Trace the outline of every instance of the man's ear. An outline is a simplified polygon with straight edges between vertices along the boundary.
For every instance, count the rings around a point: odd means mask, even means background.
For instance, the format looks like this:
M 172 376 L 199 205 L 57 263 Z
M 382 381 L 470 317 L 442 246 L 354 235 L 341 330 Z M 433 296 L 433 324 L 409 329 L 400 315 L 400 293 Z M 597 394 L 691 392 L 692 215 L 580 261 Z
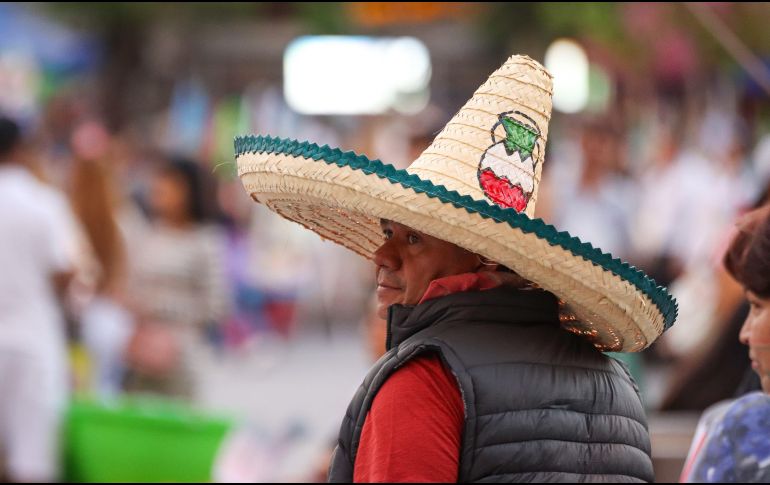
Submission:
M 477 259 L 478 257 L 479 264 L 474 272 L 495 272 L 499 270 L 500 266 L 499 264 L 491 261 L 477 254 L 476 255 Z
M 478 268 L 477 272 L 497 272 L 500 266 L 499 264 L 495 263 L 493 264 L 482 264 L 480 268 Z

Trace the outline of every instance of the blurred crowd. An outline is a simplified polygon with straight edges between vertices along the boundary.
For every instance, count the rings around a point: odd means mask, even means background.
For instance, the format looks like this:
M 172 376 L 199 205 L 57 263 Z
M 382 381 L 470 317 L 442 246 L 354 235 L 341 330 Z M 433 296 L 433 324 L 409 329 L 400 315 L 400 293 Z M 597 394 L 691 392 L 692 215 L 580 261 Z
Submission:
M 96 114 L 83 108 L 81 98 L 63 97 L 49 102 L 41 119 L 33 124 L 2 117 L 0 182 L 5 211 L 0 226 L 3 233 L 1 286 L 3 293 L 0 332 L 0 354 L 5 358 L 16 354 L 40 363 L 36 374 L 18 373 L 23 364 L 0 366 L 2 394 L 20 397 L 7 405 L 18 407 L 16 435 L 28 434 L 23 451 L 12 450 L 9 460 L 10 479 L 48 481 L 59 475 L 52 467 L 56 433 L 72 393 L 110 400 L 124 394 L 158 396 L 201 405 L 201 362 L 225 354 L 247 354 L 267 341 L 290 340 L 298 329 L 327 336 L 338 326 L 354 326 L 367 301 L 368 287 L 373 285 L 364 262 L 313 237 L 255 207 L 234 175 L 232 160 L 222 172 L 196 158 L 153 147 L 129 134 L 110 132 Z M 20 388 L 22 383 L 50 383 L 37 390 Z M 39 421 L 40 434 L 29 430 L 29 423 Z M 17 371 L 15 380 L 5 375 Z

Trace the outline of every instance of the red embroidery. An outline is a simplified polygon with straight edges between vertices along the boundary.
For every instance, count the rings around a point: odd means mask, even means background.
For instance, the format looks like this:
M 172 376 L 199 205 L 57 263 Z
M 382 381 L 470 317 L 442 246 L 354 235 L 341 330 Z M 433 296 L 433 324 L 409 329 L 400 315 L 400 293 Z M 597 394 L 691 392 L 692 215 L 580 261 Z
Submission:
M 482 171 L 479 175 L 480 184 L 486 195 L 493 201 L 502 207 L 507 208 L 512 208 L 519 212 L 523 211 L 526 207 L 528 203 L 528 198 L 524 193 L 523 189 L 518 185 L 514 185 L 506 178 L 499 177 L 489 168 Z

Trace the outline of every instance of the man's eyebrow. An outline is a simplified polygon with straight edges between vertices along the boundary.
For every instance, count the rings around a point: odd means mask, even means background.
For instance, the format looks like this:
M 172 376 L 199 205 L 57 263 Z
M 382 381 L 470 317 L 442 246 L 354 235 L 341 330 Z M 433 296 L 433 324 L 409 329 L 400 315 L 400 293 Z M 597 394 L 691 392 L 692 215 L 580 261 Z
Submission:
M 382 218 L 384 219 L 380 219 L 380 225 L 383 226 L 388 225 L 392 222 L 390 220 L 386 219 Z

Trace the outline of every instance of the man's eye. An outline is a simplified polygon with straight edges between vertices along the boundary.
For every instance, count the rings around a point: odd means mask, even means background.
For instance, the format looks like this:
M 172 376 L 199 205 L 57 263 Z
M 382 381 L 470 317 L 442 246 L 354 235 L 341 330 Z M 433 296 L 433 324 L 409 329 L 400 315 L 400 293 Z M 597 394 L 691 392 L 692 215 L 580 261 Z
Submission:
M 417 235 L 411 234 L 409 234 L 408 237 L 408 243 L 411 244 L 415 244 L 419 242 L 420 240 L 420 239 Z
M 392 231 L 390 230 L 385 230 L 383 231 L 384 239 L 387 240 L 388 240 L 392 238 Z

